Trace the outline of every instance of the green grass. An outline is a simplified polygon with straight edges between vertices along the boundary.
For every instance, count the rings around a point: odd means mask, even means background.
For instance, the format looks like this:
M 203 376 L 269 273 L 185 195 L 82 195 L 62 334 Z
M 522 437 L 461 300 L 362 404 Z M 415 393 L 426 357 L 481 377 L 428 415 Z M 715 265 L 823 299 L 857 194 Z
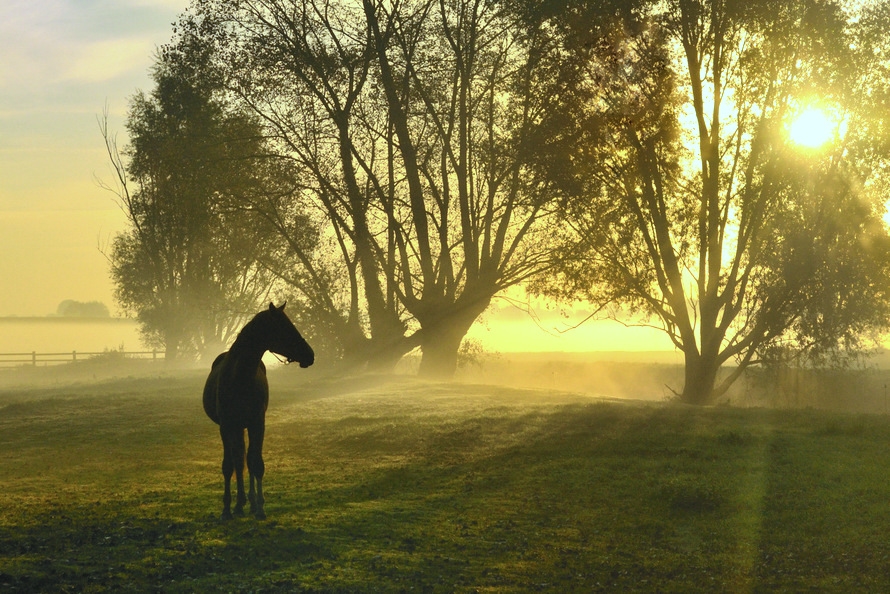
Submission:
M 199 398 L 204 375 L 0 391 L 0 591 L 330 592 L 721 591 L 888 591 L 890 546 L 890 421 L 887 417 L 804 411 L 716 408 L 596 400 L 578 395 L 478 385 L 432 384 L 395 377 L 326 381 L 290 368 L 273 374 L 266 446 L 266 522 L 247 518 L 221 523 L 220 445 L 216 426 L 204 416 Z

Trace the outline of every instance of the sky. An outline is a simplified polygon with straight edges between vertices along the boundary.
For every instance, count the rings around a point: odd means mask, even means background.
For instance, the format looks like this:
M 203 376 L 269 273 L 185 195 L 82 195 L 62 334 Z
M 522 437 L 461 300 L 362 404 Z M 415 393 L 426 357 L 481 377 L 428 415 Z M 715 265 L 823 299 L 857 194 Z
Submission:
M 102 251 L 114 235 L 124 230 L 127 222 L 112 193 L 100 186 L 99 179 L 113 185 L 114 176 L 109 164 L 98 122 L 107 106 L 111 133 L 117 133 L 119 145 L 126 144 L 124 125 L 129 98 L 139 89 L 150 91 L 153 85 L 148 74 L 157 48 L 171 39 L 173 22 L 188 5 L 188 0 L 3 0 L 0 4 L 0 316 L 30 317 L 52 315 L 63 300 L 104 302 L 115 316 L 123 313 L 114 301 L 108 263 Z M 469 336 L 498 351 L 671 350 L 666 338 L 651 329 L 626 329 L 615 322 L 597 322 L 566 333 L 562 331 L 583 318 L 583 311 L 566 320 L 555 308 L 538 307 L 538 321 L 501 301 L 471 332 Z M 70 349 L 81 347 L 65 344 L 57 348 Z
M 129 97 L 138 89 L 150 89 L 149 71 L 156 48 L 171 39 L 172 24 L 189 0 L 3 0 L 0 4 L 0 316 L 41 316 L 55 312 L 59 303 L 67 299 L 104 302 L 117 314 L 107 262 L 101 250 L 113 235 L 123 229 L 126 222 L 111 193 L 101 188 L 96 178 L 113 181 L 97 120 L 108 105 L 111 129 L 124 137 L 123 125 Z

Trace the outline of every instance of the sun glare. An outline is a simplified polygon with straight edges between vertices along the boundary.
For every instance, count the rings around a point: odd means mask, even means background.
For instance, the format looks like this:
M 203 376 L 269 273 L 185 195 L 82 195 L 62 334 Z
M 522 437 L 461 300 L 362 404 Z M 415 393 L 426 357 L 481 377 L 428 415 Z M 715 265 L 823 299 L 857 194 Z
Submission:
M 817 148 L 823 145 L 831 139 L 837 130 L 838 125 L 823 109 L 811 107 L 804 110 L 791 124 L 789 131 L 789 137 L 796 144 L 809 148 Z

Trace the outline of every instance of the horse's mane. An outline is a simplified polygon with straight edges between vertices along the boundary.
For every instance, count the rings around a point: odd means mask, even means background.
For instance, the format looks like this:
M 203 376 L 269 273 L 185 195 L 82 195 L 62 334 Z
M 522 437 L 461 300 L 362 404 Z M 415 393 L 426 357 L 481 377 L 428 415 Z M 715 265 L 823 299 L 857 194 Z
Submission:
M 265 319 L 269 317 L 270 313 L 267 309 L 255 315 L 239 332 L 232 346 L 233 348 L 237 345 L 254 344 L 260 339 L 263 333 Z

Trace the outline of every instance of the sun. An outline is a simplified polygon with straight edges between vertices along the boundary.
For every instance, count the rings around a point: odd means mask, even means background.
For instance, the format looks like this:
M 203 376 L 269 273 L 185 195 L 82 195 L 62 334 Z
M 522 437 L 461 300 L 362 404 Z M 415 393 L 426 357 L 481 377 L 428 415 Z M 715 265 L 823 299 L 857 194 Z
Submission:
M 789 127 L 789 137 L 794 143 L 807 148 L 819 148 L 833 138 L 838 131 L 838 124 L 825 110 L 815 107 L 808 107 L 799 114 Z

